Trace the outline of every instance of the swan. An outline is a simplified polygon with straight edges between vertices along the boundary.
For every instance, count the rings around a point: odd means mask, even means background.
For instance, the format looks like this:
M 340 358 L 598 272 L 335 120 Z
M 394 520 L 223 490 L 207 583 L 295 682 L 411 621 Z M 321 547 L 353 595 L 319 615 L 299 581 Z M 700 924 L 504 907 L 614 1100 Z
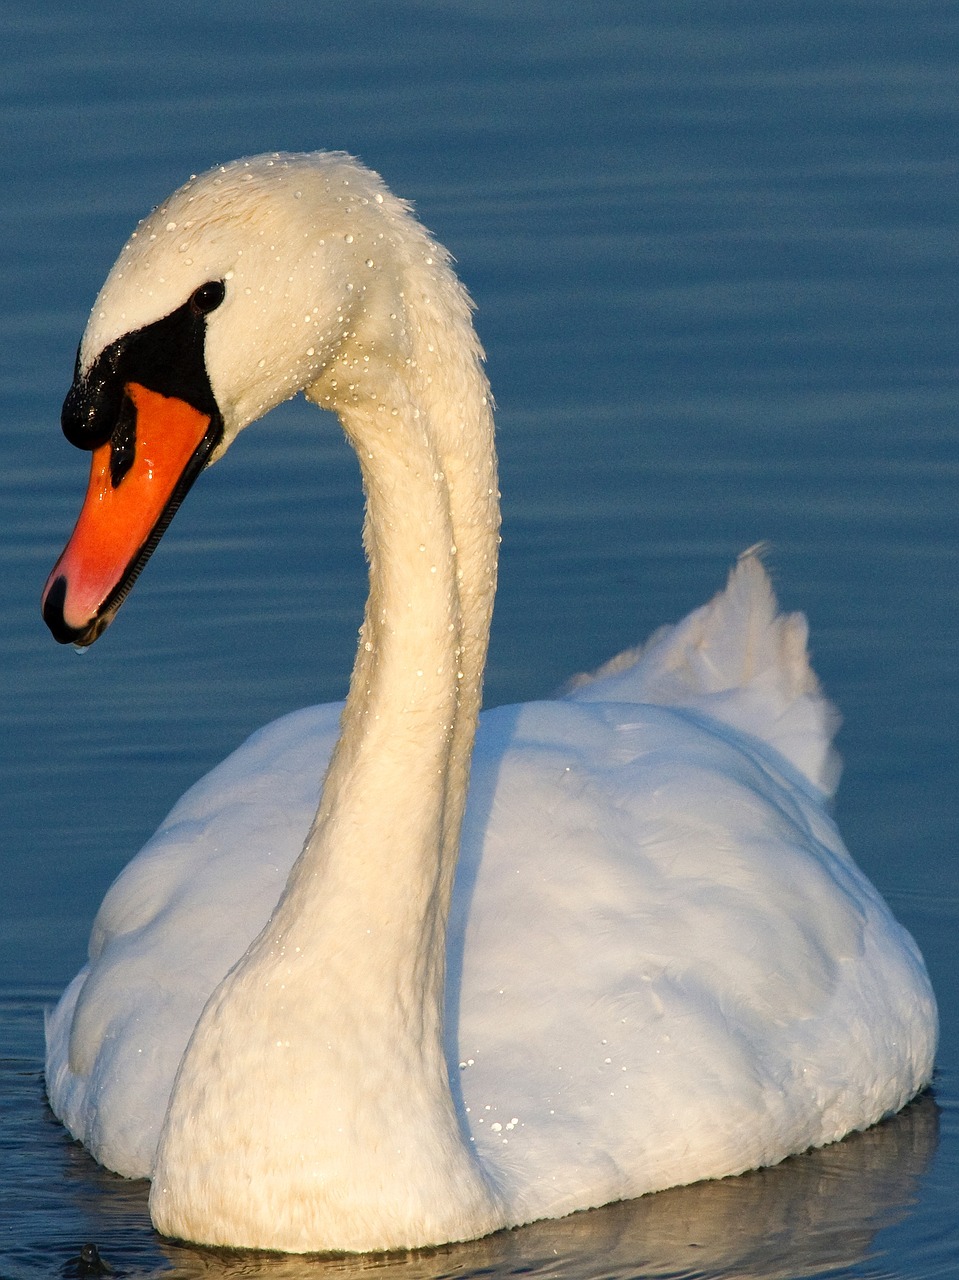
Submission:
M 110 889 L 93 926 L 88 961 L 48 1018 L 47 1086 L 52 1109 L 103 1165 L 125 1175 L 151 1177 L 151 1217 L 161 1234 L 206 1244 L 288 1251 L 372 1251 L 435 1245 L 771 1163 L 869 1126 L 900 1108 L 930 1081 L 937 1034 L 935 1002 L 919 951 L 848 854 L 827 811 L 836 771 L 830 745 L 834 716 L 808 663 L 804 617 L 780 615 L 759 556 L 744 554 L 712 602 L 545 702 L 478 713 L 496 575 L 499 517 L 491 400 L 467 297 L 444 251 L 376 175 L 343 153 L 276 154 L 233 162 L 189 181 L 137 227 L 104 284 L 85 329 L 62 419 L 67 439 L 92 453 L 89 486 L 78 522 L 44 589 L 43 614 L 57 640 L 86 647 L 108 626 L 191 483 L 249 423 L 297 392 L 336 412 L 363 471 L 370 588 L 346 704 L 308 709 L 267 726 L 188 792 Z

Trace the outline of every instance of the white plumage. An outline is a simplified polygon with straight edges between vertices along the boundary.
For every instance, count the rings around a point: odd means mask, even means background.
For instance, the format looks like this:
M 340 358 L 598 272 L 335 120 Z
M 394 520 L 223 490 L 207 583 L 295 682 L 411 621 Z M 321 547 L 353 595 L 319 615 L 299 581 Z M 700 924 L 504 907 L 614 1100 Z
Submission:
M 464 300 L 440 251 L 373 175 L 340 155 L 244 161 L 189 184 L 140 228 L 99 299 L 82 351 L 88 365 L 125 325 L 161 316 L 211 274 L 250 289 L 260 270 L 260 222 L 279 246 L 302 234 L 311 252 L 296 259 L 296 307 L 312 291 L 326 317 L 348 303 L 351 319 L 294 351 L 229 300 L 209 318 L 207 366 L 229 438 L 296 385 L 337 410 L 365 468 L 372 589 L 339 750 L 316 805 L 340 729 L 341 705 L 306 709 L 266 727 L 187 793 L 108 893 L 93 929 L 90 958 L 49 1020 L 47 1080 L 53 1108 L 102 1163 L 129 1176 L 156 1174 L 151 1204 L 159 1229 L 202 1241 L 296 1250 L 385 1248 L 437 1243 L 766 1164 L 877 1122 L 929 1083 L 937 1033 L 934 1001 L 919 952 L 845 850 L 826 809 L 836 775 L 830 744 L 834 717 L 807 662 L 805 620 L 779 615 L 760 559 L 745 555 L 717 599 L 552 701 L 486 711 L 479 722 L 454 889 L 448 894 L 495 575 L 495 481 L 488 403 Z M 275 382 L 249 395 L 236 347 L 262 350 Z M 190 218 L 190 269 L 161 228 Z

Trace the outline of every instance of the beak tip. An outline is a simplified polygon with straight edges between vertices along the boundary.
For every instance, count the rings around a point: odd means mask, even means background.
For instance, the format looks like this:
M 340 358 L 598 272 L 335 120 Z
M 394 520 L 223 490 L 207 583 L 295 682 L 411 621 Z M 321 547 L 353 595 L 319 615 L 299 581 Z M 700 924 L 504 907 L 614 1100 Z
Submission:
M 75 628 L 67 622 L 64 613 L 68 584 L 66 576 L 61 573 L 52 580 L 45 591 L 42 601 L 42 616 L 54 638 L 59 643 L 84 648 L 93 643 L 112 618 L 112 614 L 104 619 L 95 619 L 85 628 Z
M 63 613 L 66 595 L 67 583 L 65 576 L 61 574 L 54 578 L 45 589 L 41 604 L 42 617 L 55 639 L 60 643 L 69 643 L 72 638 L 73 629 L 67 626 Z

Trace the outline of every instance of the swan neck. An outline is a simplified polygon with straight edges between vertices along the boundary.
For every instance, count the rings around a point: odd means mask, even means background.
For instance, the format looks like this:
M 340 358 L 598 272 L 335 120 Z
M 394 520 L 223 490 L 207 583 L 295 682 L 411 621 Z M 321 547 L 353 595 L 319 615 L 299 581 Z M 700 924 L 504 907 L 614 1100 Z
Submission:
M 338 744 L 328 770 L 315 822 L 271 921 L 210 999 L 184 1058 L 160 1143 L 150 1207 L 159 1229 L 197 1239 L 292 1249 L 408 1247 L 483 1234 L 504 1224 L 502 1207 L 462 1133 L 453 1100 L 443 1042 L 446 929 L 479 705 L 495 585 L 499 519 L 492 415 L 466 299 L 449 272 L 436 302 L 415 317 L 396 308 L 402 330 L 383 349 L 360 342 L 343 358 L 352 367 L 349 383 L 336 369 L 306 394 L 337 412 L 360 461 L 367 501 L 364 540 L 369 561 L 370 589 Z M 303 1214 L 279 1228 L 269 1207 L 302 1167 L 311 1169 L 310 1230 L 303 1236 Z M 222 1190 L 198 1237 L 191 1226 L 199 1187 L 193 1171 L 199 1154 L 216 1166 Z M 277 1097 L 293 1078 L 309 1081 L 297 1118 L 274 1102 L 265 1064 L 279 1072 Z M 232 1135 L 222 1133 L 221 1113 L 246 1095 L 241 1162 Z M 235 1216 L 249 1181 L 269 1189 L 255 1213 Z M 424 298 L 429 281 L 407 281 L 405 295 Z M 406 359 L 394 358 L 408 338 Z
M 338 892 L 368 933 L 354 932 L 360 951 L 351 964 L 352 978 L 373 963 L 387 1006 L 400 994 L 405 1007 L 419 1004 L 424 1033 L 441 1040 L 446 923 L 468 786 L 469 761 L 479 709 L 495 582 L 498 518 L 491 417 L 483 376 L 474 358 L 457 377 L 458 395 L 444 385 L 443 369 L 428 377 L 432 396 L 420 394 L 397 377 L 386 396 L 381 384 L 378 403 L 351 403 L 340 416 L 359 457 L 367 500 L 364 537 L 369 563 L 370 588 L 338 746 L 324 784 L 323 799 L 295 881 L 306 868 L 323 869 L 323 913 L 331 913 Z M 464 438 L 474 443 L 466 466 L 461 456 Z M 367 940 L 374 930 L 378 936 L 374 962 Z

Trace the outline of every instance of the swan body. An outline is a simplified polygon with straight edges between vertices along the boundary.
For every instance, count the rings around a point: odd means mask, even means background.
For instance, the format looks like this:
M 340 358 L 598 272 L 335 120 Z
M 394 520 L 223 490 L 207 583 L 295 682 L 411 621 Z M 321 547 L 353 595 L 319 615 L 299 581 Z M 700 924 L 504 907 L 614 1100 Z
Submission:
M 53 1109 L 103 1164 L 128 1176 L 152 1176 L 151 1210 L 160 1231 L 205 1243 L 304 1251 L 385 1249 L 441 1243 L 769 1163 L 872 1124 L 903 1105 L 930 1080 L 937 1033 L 935 1003 L 918 950 L 847 853 L 826 810 L 836 774 L 830 745 L 833 715 L 808 664 L 803 618 L 779 615 L 761 561 L 746 554 L 713 602 L 552 700 L 477 715 L 495 575 L 498 514 L 490 403 L 466 299 L 442 252 L 374 175 L 340 154 L 239 161 L 189 183 L 137 230 L 104 287 L 83 340 L 65 430 L 92 451 L 91 490 L 98 505 L 148 506 L 159 529 L 182 494 L 136 470 L 156 412 L 185 429 L 184 475 L 221 455 L 239 429 L 297 389 L 337 411 L 364 470 L 371 589 L 347 703 L 299 712 L 263 729 L 188 793 L 109 891 L 93 928 L 89 960 L 48 1020 L 47 1086 Z M 145 557 L 135 545 L 103 567 L 81 521 L 48 584 L 44 611 L 56 635 L 90 644 L 113 616 Z M 180 383 L 152 350 L 171 335 L 197 367 Z M 102 428 L 117 377 L 126 389 L 121 426 Z

